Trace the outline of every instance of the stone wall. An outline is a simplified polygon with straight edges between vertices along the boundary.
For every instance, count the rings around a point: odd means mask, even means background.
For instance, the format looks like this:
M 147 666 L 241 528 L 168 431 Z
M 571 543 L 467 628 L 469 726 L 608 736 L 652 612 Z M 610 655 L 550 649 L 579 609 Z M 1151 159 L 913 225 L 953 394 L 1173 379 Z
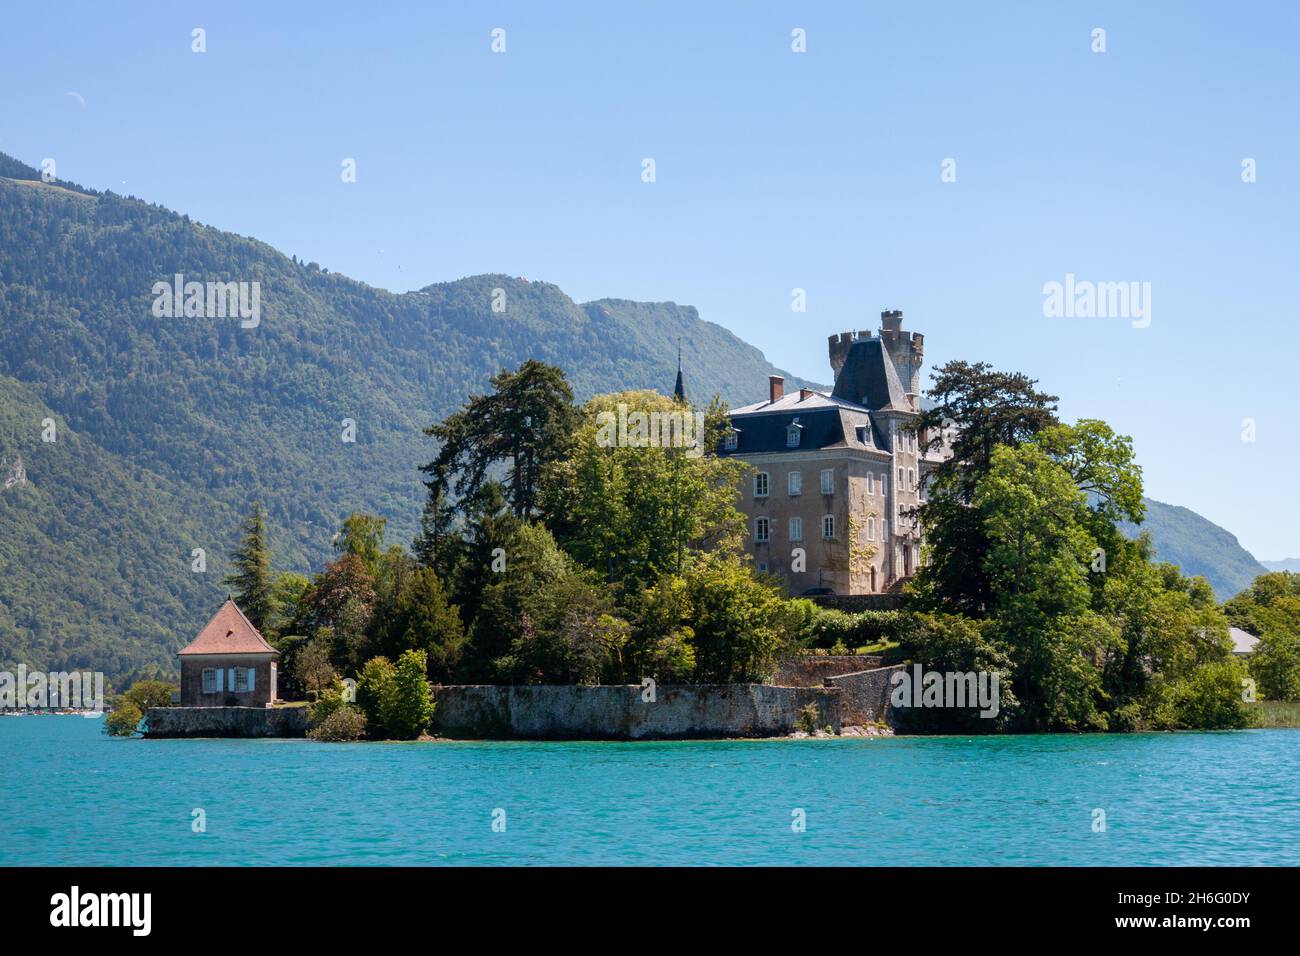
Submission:
M 839 691 L 830 687 L 803 688 L 748 684 L 722 685 L 662 685 L 656 688 L 656 700 L 645 703 L 640 685 L 556 686 L 447 685 L 435 688 L 436 711 L 430 728 L 436 733 L 455 738 L 598 739 L 674 739 L 784 736 L 797 729 L 801 710 L 810 703 L 818 709 L 817 725 L 840 732 Z
M 803 655 L 779 659 L 771 683 L 777 686 L 794 687 L 822 687 L 828 677 L 878 668 L 882 662 L 881 657 L 864 655 Z
M 827 678 L 826 685 L 840 690 L 841 721 L 848 726 L 883 722 L 893 725 L 892 715 L 890 710 L 891 678 L 895 672 L 906 669 L 906 663 L 892 666 L 837 675 Z
M 172 737 L 303 737 L 308 727 L 308 706 L 291 706 L 274 708 L 260 707 L 169 707 L 151 709 L 147 717 L 145 736 L 153 738 Z

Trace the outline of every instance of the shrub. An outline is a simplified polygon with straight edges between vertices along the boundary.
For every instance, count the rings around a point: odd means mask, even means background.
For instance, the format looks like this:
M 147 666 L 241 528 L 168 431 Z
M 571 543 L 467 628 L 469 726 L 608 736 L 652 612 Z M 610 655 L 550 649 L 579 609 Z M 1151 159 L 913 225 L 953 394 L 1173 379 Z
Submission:
M 143 715 L 138 706 L 132 702 L 126 699 L 106 717 L 104 729 L 106 733 L 115 736 L 130 736 L 137 731 Z
M 357 703 L 367 720 L 367 725 L 372 736 L 389 739 L 414 739 L 424 731 L 434 711 L 431 689 L 426 677 L 427 659 L 424 651 L 406 650 L 395 665 L 384 657 L 374 657 L 363 666 L 357 689 Z
M 345 704 L 334 710 L 317 725 L 308 732 L 308 737 L 314 740 L 333 742 L 354 741 L 362 738 L 366 732 L 367 722 L 363 713 L 355 707 Z
M 818 726 L 819 712 L 816 704 L 810 702 L 801 709 L 797 722 L 798 729 L 809 734 L 816 732 Z

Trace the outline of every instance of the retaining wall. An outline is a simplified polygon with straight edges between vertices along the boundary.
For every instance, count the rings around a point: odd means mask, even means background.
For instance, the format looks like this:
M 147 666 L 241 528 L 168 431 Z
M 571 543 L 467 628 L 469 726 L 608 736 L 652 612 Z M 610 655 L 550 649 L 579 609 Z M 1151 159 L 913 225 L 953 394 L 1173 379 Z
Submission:
M 828 677 L 825 684 L 840 691 L 841 720 L 846 725 L 862 725 L 883 721 L 893 727 L 890 698 L 893 687 L 889 681 L 895 672 L 907 669 L 906 663 L 891 666 Z
M 196 737 L 304 737 L 308 727 L 308 706 L 271 708 L 261 707 L 171 707 L 151 709 L 146 719 L 145 736 L 153 738 Z
M 826 679 L 833 676 L 877 668 L 882 664 L 882 658 L 878 656 L 862 655 L 801 655 L 778 659 L 771 683 L 778 686 L 795 687 L 822 687 Z
M 557 686 L 448 685 L 435 688 L 436 711 L 430 728 L 436 733 L 455 738 L 598 739 L 675 739 L 785 736 L 797 729 L 802 709 L 812 703 L 817 709 L 817 726 L 840 732 L 839 690 L 830 687 L 805 688 L 750 684 L 660 686 L 656 687 L 654 702 L 643 701 L 641 685 Z

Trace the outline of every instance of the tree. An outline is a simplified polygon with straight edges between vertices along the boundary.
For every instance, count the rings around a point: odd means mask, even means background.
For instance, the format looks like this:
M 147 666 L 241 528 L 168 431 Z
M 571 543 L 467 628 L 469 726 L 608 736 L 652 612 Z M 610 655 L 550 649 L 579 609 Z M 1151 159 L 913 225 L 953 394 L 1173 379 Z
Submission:
M 932 373 L 934 383 L 927 393 L 934 406 L 921 414 L 916 425 L 922 451 L 929 452 L 948 445 L 952 456 L 934 468 L 928 482 L 928 501 L 918 509 L 919 522 L 930 549 L 930 559 L 918 572 L 915 593 L 928 608 L 983 617 L 994 599 L 984 560 L 987 547 L 981 520 L 969 507 L 979 484 L 991 468 L 995 449 L 1004 446 L 1013 448 L 1056 423 L 1056 397 L 1037 390 L 1035 381 L 1020 373 L 995 372 L 987 363 L 950 362 Z
M 334 546 L 336 552 L 345 555 L 354 555 L 360 559 L 373 576 L 377 573 L 380 557 L 383 550 L 386 519 L 362 512 L 354 512 L 345 519 L 339 532 L 335 535 Z
M 382 723 L 387 735 L 397 739 L 415 739 L 425 732 L 435 709 L 430 687 L 427 678 L 427 660 L 423 650 L 406 650 L 399 658 L 391 681 L 381 702 Z
M 143 716 L 147 716 L 150 710 L 156 707 L 166 707 L 171 705 L 172 695 L 179 688 L 174 684 L 157 680 L 143 680 L 135 683 L 123 694 L 124 699 L 134 704 Z
M 601 573 L 606 580 L 637 588 L 651 586 L 664 572 L 681 572 L 692 556 L 707 551 L 739 552 L 747 521 L 737 507 L 739 482 L 748 467 L 736 460 L 717 457 L 707 423 L 698 448 L 640 446 L 617 440 L 610 425 L 621 415 L 643 414 L 650 421 L 674 421 L 693 414 L 674 401 L 653 392 L 633 391 L 593 397 L 585 406 L 571 456 L 547 469 L 543 506 L 547 522 L 565 548 L 580 563 Z
M 749 566 L 733 556 L 710 554 L 699 557 L 683 574 L 692 624 L 696 682 L 704 683 L 760 682 L 770 676 L 776 657 L 790 642 L 782 594 L 774 586 L 756 577 Z
M 260 631 L 274 611 L 270 557 L 266 539 L 265 516 L 260 503 L 255 502 L 243 528 L 243 535 L 240 546 L 232 556 L 233 569 L 223 582 L 232 589 L 234 599 L 250 622 Z
M 137 732 L 143 715 L 137 705 L 130 701 L 125 701 L 105 718 L 104 732 L 113 736 L 130 736 Z
M 566 456 L 577 415 L 569 385 L 561 369 L 530 358 L 514 372 L 502 371 L 491 379 L 492 394 L 472 396 L 459 411 L 424 431 L 441 443 L 437 457 L 422 469 L 429 477 L 426 483 L 435 516 L 439 496 L 474 497 L 486 481 L 488 470 L 497 465 L 505 466 L 507 497 L 514 514 L 522 519 L 533 516 L 538 500 L 540 478 L 547 464 Z

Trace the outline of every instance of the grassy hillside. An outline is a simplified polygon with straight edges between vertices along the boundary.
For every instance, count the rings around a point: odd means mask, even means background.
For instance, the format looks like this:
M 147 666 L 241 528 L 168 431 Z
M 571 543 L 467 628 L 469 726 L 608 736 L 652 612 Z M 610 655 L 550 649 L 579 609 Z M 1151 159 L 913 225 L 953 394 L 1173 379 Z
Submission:
M 764 394 L 771 367 L 754 348 L 682 305 L 611 300 L 577 304 L 554 285 L 488 274 L 396 295 L 289 258 L 257 240 L 225 233 L 137 199 L 35 183 L 35 170 L 0 154 L 0 214 L 0 453 L 23 454 L 30 482 L 0 493 L 0 541 L 7 564 L 0 581 L 0 660 L 55 667 L 69 661 L 115 673 L 151 660 L 166 660 L 195 633 L 220 595 L 220 560 L 233 544 L 238 516 L 257 498 L 265 503 L 279 567 L 306 570 L 319 564 L 342 517 L 361 508 L 388 518 L 390 541 L 409 542 L 424 498 L 418 468 L 434 454 L 421 429 L 448 413 L 497 372 L 534 356 L 566 368 L 581 399 L 597 391 L 648 387 L 671 390 L 681 338 L 688 395 L 705 401 L 715 392 L 736 405 Z M 154 316 L 152 287 L 178 273 L 188 281 L 257 281 L 261 292 L 261 322 L 242 329 L 238 319 Z M 190 547 L 206 547 L 210 572 L 199 580 L 188 572 Z M 39 421 L 57 419 L 67 443 L 41 446 Z M 343 419 L 356 421 L 356 442 L 343 442 Z M 505 290 L 505 311 L 492 309 L 495 289 Z

